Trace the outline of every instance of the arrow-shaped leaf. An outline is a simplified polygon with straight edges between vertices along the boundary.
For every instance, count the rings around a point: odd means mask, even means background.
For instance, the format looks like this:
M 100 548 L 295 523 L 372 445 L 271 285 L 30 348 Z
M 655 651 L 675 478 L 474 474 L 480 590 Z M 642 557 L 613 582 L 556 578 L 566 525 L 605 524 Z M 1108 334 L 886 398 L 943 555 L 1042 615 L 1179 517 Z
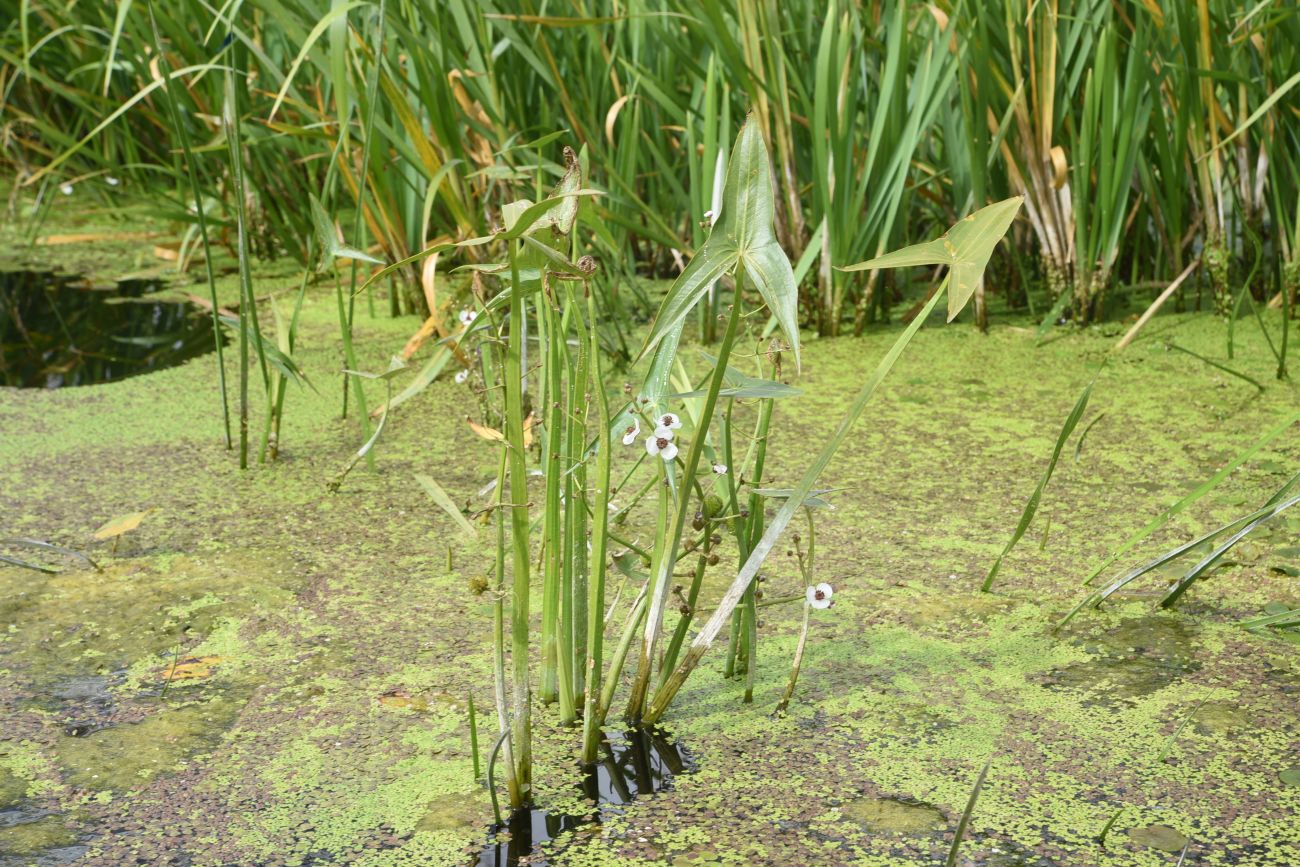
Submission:
M 952 227 L 940 238 L 907 247 L 864 262 L 840 268 L 845 272 L 925 265 L 948 265 L 951 270 L 949 285 L 948 321 L 952 321 L 969 300 L 996 245 L 1005 234 L 1023 201 L 1022 197 L 1014 197 L 985 207 L 967 216 Z
M 365 252 L 346 245 L 339 241 L 335 225 L 318 198 L 312 193 L 309 197 L 311 214 L 318 241 L 327 261 L 338 258 L 346 258 L 383 265 L 384 261 Z
M 719 277 L 741 266 L 772 312 L 799 362 L 799 340 L 797 317 L 797 289 L 788 259 L 776 240 L 773 228 L 773 181 L 766 146 L 756 121 L 751 116 L 740 131 L 728 163 L 720 216 L 709 238 L 667 292 L 642 354 L 650 351 L 671 332 L 679 332 L 685 317 Z

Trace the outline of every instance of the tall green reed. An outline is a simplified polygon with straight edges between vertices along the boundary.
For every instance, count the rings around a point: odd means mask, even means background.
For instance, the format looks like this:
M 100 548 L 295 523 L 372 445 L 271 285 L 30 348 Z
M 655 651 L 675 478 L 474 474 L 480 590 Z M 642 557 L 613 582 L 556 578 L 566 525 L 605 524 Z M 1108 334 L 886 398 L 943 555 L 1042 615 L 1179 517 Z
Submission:
M 1293 264 L 1297 197 L 1288 155 L 1300 124 L 1281 96 L 1295 78 L 1300 14 L 1280 0 L 1239 8 L 1224 0 L 1165 6 L 1092 0 L 908 3 L 689 4 L 659 0 L 633 14 L 605 0 L 571 12 L 533 15 L 464 0 L 338 4 L 321 0 L 254 1 L 212 9 L 192 0 L 156 8 L 157 40 L 145 9 L 128 1 L 55 7 L 3 0 L 12 25 L 0 32 L 5 104 L 20 134 L 6 138 L 4 155 L 28 189 L 61 170 L 80 173 L 122 166 L 136 180 L 186 173 L 173 159 L 178 129 L 159 99 L 156 68 L 179 69 L 185 126 L 196 143 L 220 134 L 223 76 L 212 65 L 237 58 L 245 161 L 247 247 L 259 256 L 289 254 L 309 264 L 310 215 L 300 206 L 311 192 L 386 261 L 403 261 L 435 244 L 485 236 L 509 201 L 532 194 L 540 132 L 566 128 L 583 145 L 607 195 L 593 207 L 592 244 L 610 263 L 602 285 L 631 284 L 631 296 L 599 291 L 596 306 L 610 322 L 643 305 L 630 274 L 671 275 L 705 242 L 712 176 L 720 174 L 720 130 L 749 105 L 772 152 L 776 236 L 791 253 L 821 253 L 801 296 L 802 318 L 826 334 L 883 317 L 899 289 L 874 272 L 854 277 L 833 267 L 908 241 L 964 211 L 1015 192 L 1026 194 L 1029 225 L 1017 254 L 1040 257 L 1055 300 L 1081 318 L 1104 317 L 1120 274 L 1130 287 L 1165 283 L 1201 254 L 1214 291 L 1226 300 L 1234 263 L 1250 254 L 1247 226 Z M 233 197 L 209 148 L 196 147 L 193 174 L 233 227 Z M 422 305 L 414 268 L 397 268 L 389 313 Z M 709 340 L 718 314 L 716 290 L 696 316 Z

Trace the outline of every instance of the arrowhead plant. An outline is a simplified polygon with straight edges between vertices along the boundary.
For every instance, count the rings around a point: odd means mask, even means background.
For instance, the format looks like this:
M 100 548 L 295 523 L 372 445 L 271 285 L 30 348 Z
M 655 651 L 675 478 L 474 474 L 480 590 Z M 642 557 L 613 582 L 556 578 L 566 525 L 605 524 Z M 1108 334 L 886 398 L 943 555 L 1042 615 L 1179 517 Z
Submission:
M 778 243 L 774 230 L 774 185 L 767 148 L 757 123 L 751 114 L 740 131 L 728 163 L 720 213 L 715 213 L 712 233 L 669 290 L 662 303 L 643 350 L 643 356 L 671 335 L 673 346 L 691 310 L 725 274 L 743 275 L 751 282 L 773 314 L 799 364 L 799 334 L 797 318 L 797 289 L 791 264 Z

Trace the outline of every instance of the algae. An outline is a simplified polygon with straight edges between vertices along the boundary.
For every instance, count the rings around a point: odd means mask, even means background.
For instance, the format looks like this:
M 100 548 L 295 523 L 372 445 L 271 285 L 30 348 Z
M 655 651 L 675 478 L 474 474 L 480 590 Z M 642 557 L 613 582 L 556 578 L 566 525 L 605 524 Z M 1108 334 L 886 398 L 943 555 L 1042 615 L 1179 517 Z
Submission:
M 814 617 L 798 691 L 785 718 L 771 719 L 798 635 L 798 605 L 764 607 L 754 703 L 746 706 L 715 652 L 682 692 L 666 723 L 699 764 L 670 791 L 639 799 L 547 848 L 553 865 L 816 863 L 886 865 L 941 862 L 979 766 L 994 761 L 961 855 L 973 864 L 1168 865 L 1170 853 L 1146 844 L 1140 830 L 1162 825 L 1192 840 L 1202 864 L 1294 865 L 1300 840 L 1295 764 L 1300 648 L 1234 626 L 1273 602 L 1295 599 L 1294 578 L 1269 566 L 1290 559 L 1299 522 L 1281 522 L 1260 556 L 1244 556 L 1200 582 L 1173 614 L 1151 610 L 1161 575 L 1056 634 L 1051 627 L 1085 591 L 1078 582 L 1110 549 L 1294 405 L 1294 385 L 1269 382 L 1263 394 L 1143 337 L 1101 375 L 1092 400 L 1100 415 L 1078 456 L 1064 454 L 1030 535 L 1005 561 L 997 595 L 975 592 L 1012 528 L 1074 397 L 1113 340 L 1097 329 L 1071 330 L 1038 347 L 1029 329 L 996 323 L 987 337 L 960 326 L 924 330 L 825 477 L 835 509 L 818 512 L 818 577 L 835 585 L 837 606 Z M 336 496 L 324 487 L 361 441 L 356 415 L 342 420 L 335 299 L 314 286 L 304 304 L 296 359 L 317 390 L 290 387 L 280 461 L 241 472 L 222 445 L 210 358 L 134 379 L 65 393 L 3 393 L 0 412 L 0 530 L 90 549 L 106 569 L 48 576 L 0 567 L 0 800 L 44 814 L 42 828 L 64 827 L 31 851 L 61 851 L 77 841 L 82 863 L 471 864 L 492 815 L 471 754 L 464 699 L 475 696 L 482 744 L 493 727 L 487 611 L 465 588 L 491 561 L 482 543 L 465 538 L 410 479 L 429 472 L 454 498 L 479 508 L 495 457 L 462 421 L 478 405 L 469 390 L 443 379 L 393 413 L 372 472 L 359 469 Z M 824 438 L 843 410 L 846 383 L 859 381 L 895 335 L 877 327 L 860 339 L 808 340 L 800 398 L 777 407 L 769 453 L 769 483 L 778 486 L 802 473 L 808 444 Z M 1266 498 L 1300 459 L 1300 441 L 1288 433 L 1132 554 L 1134 562 Z M 560 814 L 586 810 L 573 732 L 538 707 L 539 801 Z M 360 366 L 377 369 L 420 325 L 414 318 L 372 319 L 358 308 Z M 1157 324 L 1187 347 L 1213 355 L 1223 343 L 1220 322 L 1168 315 Z M 111 555 L 88 538 L 106 519 L 150 507 L 161 510 Z M 794 560 L 777 556 L 764 572 L 768 598 L 803 592 Z M 1257 334 L 1239 334 L 1236 364 L 1264 379 L 1272 355 Z M 156 267 L 126 242 L 100 265 L 115 276 Z M 297 274 L 283 263 L 256 275 L 260 293 L 294 292 Z M 704 587 L 708 606 L 725 583 L 731 544 Z M 200 677 L 167 679 L 168 667 L 217 658 Z M 632 511 L 622 531 L 644 545 L 646 516 Z M 1104 849 L 1094 838 L 1121 807 Z M 889 823 L 915 823 L 915 831 L 884 833 Z M 738 431 L 754 410 L 737 408 Z M 238 297 L 224 276 L 222 299 Z M 23 253 L 30 265 L 50 250 Z

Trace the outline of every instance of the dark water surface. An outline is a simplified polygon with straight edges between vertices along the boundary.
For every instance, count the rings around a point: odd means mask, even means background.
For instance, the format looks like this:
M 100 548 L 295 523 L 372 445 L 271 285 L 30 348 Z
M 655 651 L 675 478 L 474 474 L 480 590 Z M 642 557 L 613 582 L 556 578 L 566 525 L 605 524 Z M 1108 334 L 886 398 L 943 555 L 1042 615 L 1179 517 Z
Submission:
M 476 862 L 479 867 L 514 867 L 534 853 L 537 846 L 562 834 L 599 820 L 608 807 L 615 808 L 627 804 L 635 798 L 670 788 L 674 776 L 694 771 L 694 763 L 688 752 L 659 729 L 633 729 L 624 733 L 621 738 L 606 739 L 602 744 L 601 761 L 586 769 L 582 785 L 583 794 L 597 805 L 590 815 L 576 816 L 549 813 L 539 807 L 525 808 L 513 811 L 503 825 L 491 827 L 489 841 Z M 536 855 L 528 864 L 543 865 L 548 861 Z
M 0 272 L 0 386 L 47 389 L 107 382 L 172 366 L 212 350 L 215 344 L 211 320 L 199 308 L 189 303 L 151 298 L 161 284 L 148 281 L 124 281 L 109 289 L 93 287 L 75 277 L 44 272 Z

